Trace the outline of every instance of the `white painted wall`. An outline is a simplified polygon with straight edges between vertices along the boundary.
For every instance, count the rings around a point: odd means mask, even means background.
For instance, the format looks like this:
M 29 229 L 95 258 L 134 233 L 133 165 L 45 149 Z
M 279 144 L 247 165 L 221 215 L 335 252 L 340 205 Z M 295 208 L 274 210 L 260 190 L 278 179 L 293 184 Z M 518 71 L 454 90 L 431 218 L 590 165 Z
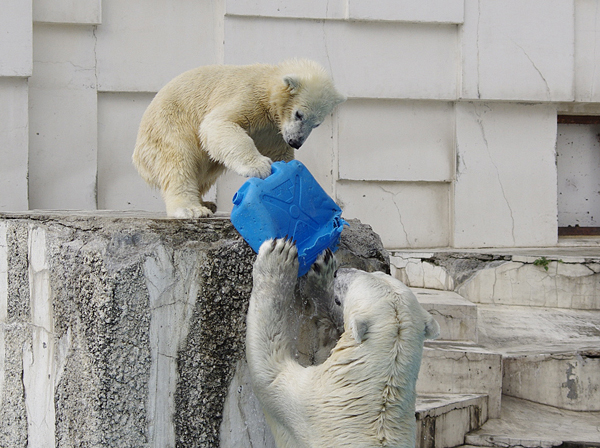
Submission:
M 95 43 L 93 26 L 63 26 L 54 24 L 36 23 L 33 30 L 34 70 L 29 82 L 29 206 L 33 209 L 94 209 L 96 205 L 97 115 L 97 99 L 94 48 Z
M 0 45 L 0 77 L 27 77 L 31 75 L 32 71 L 32 6 L 31 1 L 23 0 L 4 0 L 2 4 L 2 14 L 0 14 L 0 28 L 1 32 Z
M 310 57 L 327 66 L 338 86 L 349 98 L 309 139 L 297 154 L 324 187 L 344 208 L 344 216 L 360 218 L 380 233 L 387 248 L 451 246 L 460 247 L 556 245 L 558 213 L 556 158 L 557 112 L 600 113 L 600 72 L 597 68 L 600 36 L 600 0 L 354 0 L 308 1 L 265 0 L 171 1 L 163 0 L 7 0 L 0 18 L 0 93 L 0 211 L 34 209 L 111 209 L 163 211 L 159 194 L 145 185 L 129 163 L 141 115 L 156 91 L 177 74 L 201 64 L 276 62 L 288 57 Z M 231 196 L 245 179 L 228 172 L 209 194 L 224 212 L 231 208 Z
M 28 201 L 27 170 L 28 164 L 28 91 L 27 78 L 0 77 L 0 211 L 28 209 Z
M 553 105 L 476 102 L 462 102 L 457 104 L 456 117 L 457 167 L 454 185 L 454 246 L 459 247 L 496 246 L 543 246 L 555 244 L 557 237 L 556 213 L 557 208 L 555 151 L 556 129 L 556 109 Z
M 575 58 L 575 100 L 578 102 L 600 102 L 600 77 L 597 73 L 597 66 L 600 59 L 600 3 L 596 0 L 576 0 L 575 17 L 575 41 L 576 45 Z
M 549 101 L 573 101 L 574 57 L 574 8 L 577 1 L 553 0 L 507 0 L 499 2 L 492 0 L 465 0 L 465 22 L 462 28 L 462 71 L 463 75 L 462 98 L 474 99 Z
M 150 189 L 143 179 L 138 174 L 131 162 L 131 149 L 135 144 L 137 133 L 137 128 L 134 124 L 140 122 L 143 113 L 153 98 L 154 93 L 126 92 L 103 92 L 98 94 L 98 147 L 97 170 L 97 203 L 98 209 L 164 211 L 164 205 L 158 190 Z

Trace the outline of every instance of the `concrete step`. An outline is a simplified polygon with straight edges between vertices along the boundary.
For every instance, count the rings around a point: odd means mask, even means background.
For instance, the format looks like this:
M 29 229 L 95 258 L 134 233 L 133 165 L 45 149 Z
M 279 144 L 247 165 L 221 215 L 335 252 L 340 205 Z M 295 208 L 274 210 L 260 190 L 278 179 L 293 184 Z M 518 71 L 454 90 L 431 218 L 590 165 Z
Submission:
M 416 448 L 443 448 L 452 447 L 464 443 L 464 438 L 467 433 L 481 427 L 487 420 L 488 397 L 484 395 L 470 394 L 426 394 L 417 396 L 416 408 L 417 428 Z
M 478 249 L 467 250 L 445 249 L 417 252 L 408 250 L 391 250 L 392 273 L 410 287 L 416 287 L 455 291 L 466 299 L 476 303 L 490 303 L 504 305 L 520 305 L 595 310 L 600 309 L 600 247 L 565 247 Z
M 458 288 L 457 292 L 472 301 L 482 303 L 492 303 L 504 305 L 523 305 L 541 307 L 552 307 L 582 309 L 600 309 L 600 263 L 586 263 L 584 259 L 552 259 L 544 257 L 519 257 L 513 256 L 512 260 L 495 267 L 479 271 L 470 279 Z
M 570 410 L 581 411 L 600 411 L 600 311 L 571 310 L 565 309 L 478 305 L 479 342 L 488 349 L 503 354 L 503 390 L 504 394 Z
M 453 291 L 457 281 L 446 268 L 433 261 L 434 252 L 391 251 L 390 256 L 390 264 L 391 274 L 412 288 L 424 288 Z
M 445 341 L 430 341 L 425 344 L 417 388 L 417 392 L 421 394 L 455 393 L 462 394 L 488 394 L 488 415 L 492 418 L 497 418 L 500 414 L 502 383 L 502 356 L 473 343 L 467 342 Z
M 600 346 L 600 311 L 574 310 L 556 308 L 486 305 L 479 304 L 477 308 L 478 312 L 478 342 L 489 349 L 515 352 L 519 350 L 530 351 L 537 348 L 542 354 L 552 347 Z
M 420 304 L 428 311 L 432 314 L 440 326 L 441 334 L 440 339 L 456 341 L 470 341 L 477 342 L 477 306 L 454 292 L 440 290 L 420 288 L 411 288 L 415 294 Z
M 504 355 L 503 386 L 503 394 L 525 399 L 535 402 L 576 411 L 600 411 L 600 346 L 593 348 L 565 351 L 552 350 L 548 353 L 508 354 Z
M 564 446 L 579 447 L 598 446 L 600 442 L 600 412 L 580 412 L 558 409 L 554 407 L 543 405 L 520 399 L 504 396 L 502 400 L 502 411 L 500 419 L 490 419 L 481 428 L 466 435 L 464 443 L 469 446 L 501 447 L 545 448 Z

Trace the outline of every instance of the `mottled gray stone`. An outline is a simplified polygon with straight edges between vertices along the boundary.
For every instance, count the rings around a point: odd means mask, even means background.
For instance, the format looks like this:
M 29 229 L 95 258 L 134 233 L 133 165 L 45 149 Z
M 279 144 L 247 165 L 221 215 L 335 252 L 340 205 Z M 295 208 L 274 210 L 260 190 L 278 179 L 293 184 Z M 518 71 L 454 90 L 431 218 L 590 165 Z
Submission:
M 31 330 L 27 324 L 30 315 L 29 300 L 29 290 L 27 262 L 27 229 L 3 226 L 0 230 L 0 238 L 2 242 L 0 250 L 4 250 L 6 272 L 0 272 L 4 277 L 6 283 L 4 291 L 0 290 L 0 310 L 0 381 L 0 434 L 0 446 L 27 447 L 27 423 L 22 376 L 23 371 L 22 360 L 23 347 L 31 338 Z
M 390 260 L 388 252 L 384 248 L 380 237 L 373 230 L 371 226 L 362 223 L 356 219 L 348 220 L 349 226 L 344 229 L 341 236 L 338 249 L 336 256 L 340 267 L 352 267 L 369 272 L 380 271 L 390 274 Z
M 0 216 L 0 322 L 0 446 L 114 447 L 219 447 L 225 400 L 236 406 L 238 394 L 253 407 L 254 412 L 244 416 L 245 425 L 237 425 L 237 420 L 223 422 L 235 441 L 243 439 L 249 430 L 257 447 L 268 447 L 271 439 L 244 375 L 232 382 L 235 374 L 243 369 L 246 312 L 252 285 L 252 264 L 256 256 L 225 217 L 197 220 L 172 220 L 153 215 L 135 215 L 127 213 L 35 212 Z M 390 272 L 386 253 L 378 237 L 367 227 L 354 220 L 344 232 L 339 253 L 344 264 Z M 227 398 L 233 384 L 245 391 Z

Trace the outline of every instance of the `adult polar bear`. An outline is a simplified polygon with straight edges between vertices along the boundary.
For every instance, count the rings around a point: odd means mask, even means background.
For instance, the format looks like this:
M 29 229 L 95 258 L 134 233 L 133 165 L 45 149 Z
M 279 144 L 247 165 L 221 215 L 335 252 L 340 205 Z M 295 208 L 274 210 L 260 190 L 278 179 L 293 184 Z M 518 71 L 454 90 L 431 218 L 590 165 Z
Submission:
M 258 64 L 246 66 L 217 65 L 201 67 L 179 75 L 159 91 L 143 115 L 133 155 L 133 162 L 141 176 L 152 186 L 159 188 L 165 202 L 168 216 L 179 218 L 192 218 L 210 216 L 216 209 L 216 205 L 201 201 L 204 195 L 227 167 L 243 176 L 265 178 L 270 174 L 272 161 L 288 161 L 294 159 L 294 150 L 301 146 L 314 128 L 320 124 L 345 97 L 338 92 L 323 67 L 310 60 L 290 60 L 277 65 Z
M 247 319 L 246 353 L 254 391 L 260 402 L 279 448 L 324 448 L 353 447 L 358 448 L 391 447 L 414 448 L 416 428 L 415 411 L 416 385 L 421 359 L 424 339 L 438 337 L 439 326 L 429 313 L 422 308 L 409 288 L 389 275 L 348 269 L 335 270 L 330 268 L 332 257 L 321 256 L 308 275 L 318 279 L 306 280 L 320 287 L 310 289 L 324 292 L 316 300 L 340 303 L 343 308 L 344 331 L 324 364 L 302 367 L 294 357 L 294 331 L 289 314 L 293 304 L 298 266 L 296 247 L 288 240 L 269 240 L 261 246 L 253 271 L 253 287 Z

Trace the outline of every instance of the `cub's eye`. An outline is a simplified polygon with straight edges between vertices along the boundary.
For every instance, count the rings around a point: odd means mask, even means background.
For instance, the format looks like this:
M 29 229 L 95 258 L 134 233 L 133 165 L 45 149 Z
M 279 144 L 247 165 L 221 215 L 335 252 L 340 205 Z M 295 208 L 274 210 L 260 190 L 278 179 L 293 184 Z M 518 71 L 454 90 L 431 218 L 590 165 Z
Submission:
M 337 297 L 335 300 L 336 305 L 341 306 L 341 302 Z
M 304 117 L 304 113 L 299 110 L 297 110 L 295 114 L 295 118 L 298 120 L 302 120 Z

